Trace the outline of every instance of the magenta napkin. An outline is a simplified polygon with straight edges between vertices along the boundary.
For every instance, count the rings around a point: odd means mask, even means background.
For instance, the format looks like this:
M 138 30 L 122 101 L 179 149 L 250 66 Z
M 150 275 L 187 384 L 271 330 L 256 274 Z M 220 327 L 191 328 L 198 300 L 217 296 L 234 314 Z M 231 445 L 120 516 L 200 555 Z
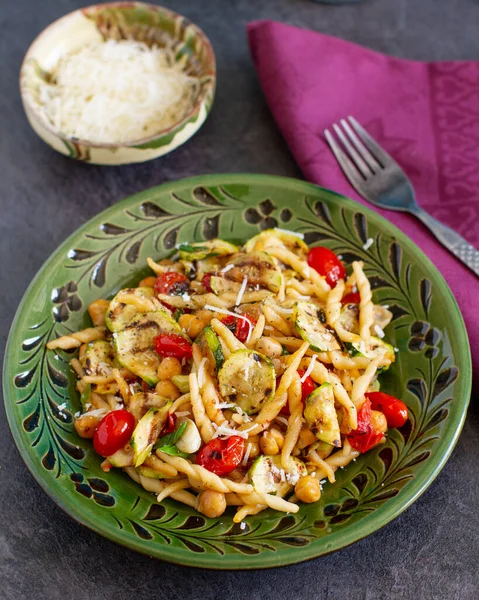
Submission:
M 479 384 L 479 323 L 478 310 L 479 280 L 435 240 L 432 234 L 413 216 L 377 209 L 359 197 L 346 179 L 324 140 L 323 131 L 341 118 L 352 114 L 405 170 L 414 185 L 418 201 L 432 215 L 457 231 L 475 247 L 479 247 L 479 62 L 447 62 L 425 63 L 393 58 L 333 37 L 271 21 L 252 22 L 248 27 L 249 44 L 262 88 L 275 119 L 305 177 L 313 182 L 355 199 L 384 216 L 410 237 L 433 261 L 450 286 L 460 306 L 468 332 L 473 356 L 475 381 Z

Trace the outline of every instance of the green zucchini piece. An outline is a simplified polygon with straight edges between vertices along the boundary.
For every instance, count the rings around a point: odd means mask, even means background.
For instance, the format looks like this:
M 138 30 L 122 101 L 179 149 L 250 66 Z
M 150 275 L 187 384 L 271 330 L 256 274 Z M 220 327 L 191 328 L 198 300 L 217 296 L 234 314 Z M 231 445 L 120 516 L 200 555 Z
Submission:
M 172 382 L 178 389 L 182 394 L 186 394 L 190 391 L 189 380 L 189 376 L 187 375 L 176 375 L 171 377 Z
M 99 376 L 106 375 L 113 363 L 114 357 L 114 350 L 110 343 L 104 340 L 98 340 L 87 343 L 85 353 L 80 361 L 83 368 L 84 368 L 88 375 Z
M 106 458 L 113 467 L 122 468 L 126 467 L 133 466 L 134 462 L 134 453 L 132 448 L 127 449 L 129 450 L 121 449 L 119 450 L 112 455 Z
M 153 392 L 138 392 L 131 396 L 128 406 L 128 410 L 134 415 L 137 420 L 140 420 L 145 413 L 151 408 L 162 408 L 170 400 Z
M 275 372 L 273 364 L 269 358 L 253 350 L 247 349 L 241 349 L 232 353 L 224 363 L 218 374 L 219 388 L 225 401 L 231 401 L 238 405 L 243 411 L 249 414 L 258 413 L 265 401 L 273 400 L 275 392 Z
M 179 254 L 181 259 L 187 261 L 196 261 L 215 256 L 226 256 L 234 253 L 238 251 L 238 247 L 223 240 L 219 239 L 207 240 L 209 241 L 186 243 L 180 244 L 178 248 Z
M 160 310 L 154 312 L 142 313 L 136 313 L 136 317 L 122 330 L 114 333 L 114 341 L 119 363 L 143 379 L 148 385 L 153 386 L 158 382 L 157 369 L 160 363 L 160 357 L 154 349 L 154 338 L 161 333 L 173 333 L 188 339 L 178 324 L 166 311 Z
M 149 467 L 141 465 L 137 468 L 138 473 L 143 476 L 146 477 L 154 479 L 163 479 L 167 476 L 150 467 Z
M 166 421 L 168 415 L 168 411 L 172 403 L 169 401 L 161 408 L 150 408 L 144 416 L 138 422 L 132 436 L 130 443 L 134 452 L 133 462 L 135 467 L 140 466 L 150 454 L 157 439 Z
M 238 293 L 241 287 L 241 283 L 227 279 L 226 277 L 216 276 L 218 275 L 212 275 L 210 281 L 210 286 L 212 290 L 215 294 L 219 296 L 225 293 Z
M 275 293 L 279 291 L 282 281 L 282 274 L 274 258 L 264 251 L 257 251 L 248 253 L 238 253 L 228 261 L 227 266 L 233 266 L 223 274 L 225 278 L 237 282 L 242 283 L 246 276 L 248 284 L 254 286 L 258 285 L 266 288 Z
M 294 486 L 301 477 L 307 474 L 307 468 L 301 460 L 291 457 L 290 462 L 290 466 L 288 470 L 283 469 L 280 455 L 276 456 L 260 455 L 253 463 L 248 472 L 249 481 L 257 492 L 275 495 L 279 497 L 284 497 Z
M 210 325 L 207 325 L 202 331 L 196 339 L 195 342 L 200 348 L 202 354 L 208 358 L 208 362 L 213 373 L 215 373 L 220 370 L 224 362 L 224 356 L 220 340 L 216 333 Z
M 308 253 L 309 249 L 306 243 L 299 237 L 287 231 L 276 229 L 268 229 L 250 239 L 245 245 L 245 252 L 260 251 L 267 251 L 271 248 L 281 248 L 289 250 L 301 258 L 305 258 Z
M 359 304 L 347 304 L 342 306 L 339 321 L 342 327 L 347 331 L 358 334 L 359 330 Z
M 376 358 L 383 357 L 393 362 L 395 361 L 395 353 L 392 345 L 376 337 L 371 336 L 369 345 L 367 344 L 361 340 L 361 341 L 349 343 L 345 343 L 345 347 L 351 356 L 359 356 L 366 357 L 372 360 Z
M 115 296 L 110 303 L 105 315 L 105 323 L 109 330 L 113 332 L 119 331 L 123 329 L 128 325 L 130 321 L 136 317 L 139 311 L 135 306 L 125 304 L 117 300 L 117 296 Z M 130 288 L 119 291 L 123 294 L 127 293 L 137 297 L 150 298 L 154 298 L 154 290 L 150 287 L 140 287 L 136 288 Z
M 320 352 L 337 350 L 341 349 L 340 345 L 333 332 L 326 327 L 323 323 L 325 319 L 323 312 L 315 304 L 304 301 L 298 301 L 293 308 L 293 319 L 295 328 L 303 339 L 310 344 L 311 349 Z
M 341 440 L 340 429 L 337 415 L 334 404 L 333 386 L 327 381 L 311 393 L 306 399 L 304 411 L 304 417 L 308 426 L 318 439 L 335 447 L 341 447 Z

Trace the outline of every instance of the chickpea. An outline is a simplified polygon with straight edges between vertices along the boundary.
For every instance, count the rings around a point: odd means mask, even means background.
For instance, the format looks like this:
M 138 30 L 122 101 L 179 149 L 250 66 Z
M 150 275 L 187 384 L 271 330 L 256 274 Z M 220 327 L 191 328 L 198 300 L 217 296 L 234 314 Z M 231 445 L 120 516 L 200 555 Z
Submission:
M 152 276 L 149 276 L 140 281 L 141 282 L 137 285 L 140 287 L 154 287 L 156 282 L 156 277 Z
M 282 355 L 283 349 L 280 343 L 274 339 L 270 337 L 263 337 L 259 339 L 256 345 L 256 349 L 260 352 L 271 358 L 276 358 Z
M 182 314 L 178 320 L 178 322 L 181 328 L 184 329 L 188 336 L 193 339 L 196 338 L 206 325 L 203 320 L 194 315 L 188 314 Z
M 247 439 L 245 446 L 245 452 L 247 449 L 249 445 L 250 450 L 249 451 L 249 460 L 253 459 L 259 455 L 260 451 L 259 440 L 259 436 L 254 436 Z
M 223 493 L 211 490 L 206 490 L 198 495 L 196 502 L 196 510 L 197 510 L 209 518 L 215 518 L 221 516 L 227 507 L 225 495 Z
M 172 400 L 176 400 L 181 394 L 177 387 L 169 380 L 161 380 L 156 384 L 155 391 L 158 395 Z
M 297 445 L 299 449 L 302 449 L 317 441 L 315 436 L 308 427 L 304 426 L 300 429 L 299 438 Z
M 284 444 L 284 437 L 281 432 L 274 428 L 272 428 L 264 432 L 260 440 L 260 447 L 263 453 L 269 455 L 277 455 L 281 450 Z
M 388 430 L 387 421 L 385 414 L 379 411 L 373 410 L 371 412 L 371 424 L 374 429 L 378 432 L 384 433 Z
M 102 416 L 91 416 L 86 413 L 74 421 L 74 426 L 79 436 L 86 439 L 93 438 L 95 430 L 102 418 Z
M 205 327 L 210 322 L 214 315 L 215 314 L 211 311 L 205 309 L 201 309 L 196 312 L 196 316 L 200 319 L 205 323 Z
M 300 478 L 295 487 L 295 493 L 298 499 L 303 502 L 308 503 L 312 503 L 317 501 L 320 499 L 321 493 L 320 483 L 316 477 L 312 475 L 308 475 Z
M 105 321 L 105 313 L 110 303 L 109 300 L 99 299 L 92 302 L 88 307 L 88 311 L 91 318 L 94 326 L 99 326 L 104 325 Z
M 165 357 L 161 362 L 158 368 L 157 373 L 159 380 L 169 380 L 174 376 L 181 375 L 182 369 L 181 362 L 177 358 L 173 357 Z

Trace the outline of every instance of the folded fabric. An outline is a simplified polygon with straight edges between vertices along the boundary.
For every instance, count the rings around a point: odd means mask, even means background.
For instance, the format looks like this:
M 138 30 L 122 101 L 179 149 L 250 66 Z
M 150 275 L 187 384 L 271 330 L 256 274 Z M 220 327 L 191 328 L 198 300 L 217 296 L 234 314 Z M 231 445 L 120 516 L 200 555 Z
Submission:
M 323 131 L 342 118 L 352 114 L 368 131 L 400 164 L 412 181 L 418 201 L 425 210 L 454 229 L 477 248 L 479 244 L 479 62 L 464 61 L 424 63 L 390 57 L 333 37 L 271 21 L 261 21 L 248 24 L 249 44 L 260 82 L 272 113 L 286 141 L 305 177 L 313 182 L 355 199 L 380 213 L 403 231 L 428 255 L 451 287 L 461 309 L 469 335 L 474 365 L 474 379 L 479 388 L 479 321 L 475 304 L 479 289 L 478 279 L 439 243 L 417 219 L 411 215 L 377 209 L 359 197 L 346 179 L 325 141 Z

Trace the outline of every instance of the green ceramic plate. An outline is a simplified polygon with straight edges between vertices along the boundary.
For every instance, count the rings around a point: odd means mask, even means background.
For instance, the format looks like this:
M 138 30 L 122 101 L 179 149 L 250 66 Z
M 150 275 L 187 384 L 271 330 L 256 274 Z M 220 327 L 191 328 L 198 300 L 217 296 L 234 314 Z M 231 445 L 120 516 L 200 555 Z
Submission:
M 219 175 L 193 178 L 157 187 L 122 201 L 84 225 L 53 254 L 31 284 L 19 308 L 9 337 L 4 370 L 5 403 L 10 426 L 19 450 L 35 478 L 59 506 L 78 521 L 110 539 L 151 556 L 186 565 L 224 569 L 275 567 L 295 563 L 336 550 L 372 533 L 402 512 L 424 491 L 444 465 L 461 431 L 470 395 L 471 369 L 468 342 L 461 314 L 448 287 L 434 266 L 407 237 L 385 220 L 357 203 L 305 182 L 261 175 Z M 93 299 L 113 294 L 121 287 L 135 284 L 148 273 L 144 263 L 149 255 L 160 258 L 171 251 L 178 242 L 217 237 L 240 241 L 272 225 L 305 233 L 307 242 L 327 245 L 341 255 L 346 263 L 362 258 L 373 286 L 375 299 L 389 305 L 395 316 L 386 336 L 399 350 L 397 362 L 382 378 L 382 389 L 401 398 L 408 404 L 411 419 L 402 429 L 390 432 L 387 442 L 339 472 L 336 485 L 325 485 L 320 503 L 302 506 L 296 515 L 277 514 L 270 510 L 248 519 L 245 530 L 232 523 L 232 513 L 227 512 L 220 519 L 207 519 L 170 499 L 161 505 L 120 471 L 101 472 L 99 457 L 93 452 L 90 441 L 77 438 L 72 425 L 72 415 L 80 408 L 68 362 L 72 354 L 47 352 L 44 345 L 51 338 L 87 326 L 86 307 Z M 367 252 L 362 247 L 370 236 L 375 242 Z

